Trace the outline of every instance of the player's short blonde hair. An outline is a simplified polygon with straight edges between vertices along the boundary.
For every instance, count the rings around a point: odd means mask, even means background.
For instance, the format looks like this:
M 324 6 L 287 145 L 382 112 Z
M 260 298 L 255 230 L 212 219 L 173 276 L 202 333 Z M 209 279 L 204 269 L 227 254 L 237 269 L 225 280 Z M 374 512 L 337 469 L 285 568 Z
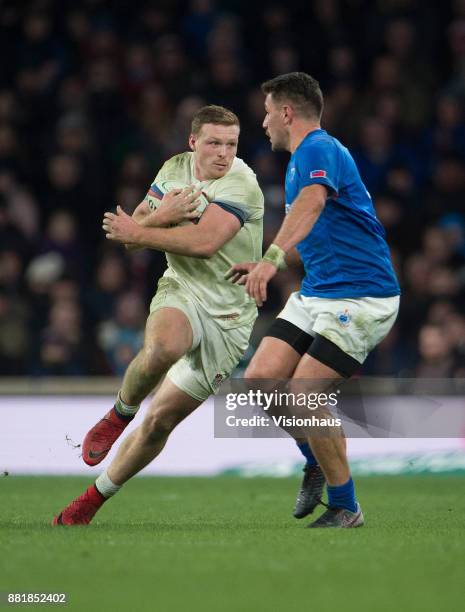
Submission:
M 204 124 L 225 125 L 229 126 L 232 125 L 236 125 L 240 128 L 240 123 L 237 115 L 225 107 L 214 105 L 208 105 L 199 109 L 193 116 L 191 127 L 191 134 L 198 135 L 201 129 Z

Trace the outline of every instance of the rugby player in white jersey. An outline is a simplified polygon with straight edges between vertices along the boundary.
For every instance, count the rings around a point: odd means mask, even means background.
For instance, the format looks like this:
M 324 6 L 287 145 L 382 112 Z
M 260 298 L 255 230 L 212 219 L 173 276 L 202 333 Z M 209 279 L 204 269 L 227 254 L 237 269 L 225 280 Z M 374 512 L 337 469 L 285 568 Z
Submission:
M 107 238 L 125 244 L 129 248 L 150 248 L 166 252 L 168 266 L 152 301 L 146 327 L 143 347 L 128 367 L 114 406 L 87 434 L 83 443 L 83 460 L 91 466 L 100 463 L 137 412 L 141 403 L 167 374 L 154 396 L 139 427 L 126 437 L 110 465 L 84 493 L 73 501 L 54 518 L 54 525 L 84 525 L 89 523 L 102 504 L 160 453 L 174 428 L 212 394 L 231 373 L 247 348 L 252 327 L 257 315 L 256 303 L 245 294 L 243 288 L 225 280 L 225 272 L 241 260 L 260 261 L 262 251 L 263 197 L 254 173 L 236 154 L 240 129 L 237 115 L 221 106 L 205 106 L 193 118 L 189 144 L 191 151 L 176 155 L 165 163 L 157 175 L 145 199 L 130 217 L 118 207 L 116 213 L 105 213 L 103 225 Z

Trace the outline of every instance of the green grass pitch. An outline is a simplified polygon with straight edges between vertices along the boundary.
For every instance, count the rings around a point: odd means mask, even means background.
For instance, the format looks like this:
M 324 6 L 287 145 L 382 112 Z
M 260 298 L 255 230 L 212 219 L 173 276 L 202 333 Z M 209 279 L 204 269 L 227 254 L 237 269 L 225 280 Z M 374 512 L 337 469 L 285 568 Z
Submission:
M 366 527 L 352 530 L 305 530 L 308 520 L 295 521 L 290 515 L 299 481 L 295 477 L 286 479 L 225 477 L 209 478 L 136 478 L 107 503 L 88 528 L 51 528 L 51 516 L 85 488 L 90 480 L 73 477 L 7 477 L 0 479 L 0 544 L 1 558 L 0 591 L 41 592 L 67 592 L 69 601 L 65 609 L 89 612 L 100 610 L 151 610 L 163 612 L 270 611 L 276 612 L 341 610 L 345 612 L 458 610 L 463 608 L 465 589 L 463 579 L 465 559 L 465 476 L 411 476 L 357 478 L 358 495 L 366 516 Z

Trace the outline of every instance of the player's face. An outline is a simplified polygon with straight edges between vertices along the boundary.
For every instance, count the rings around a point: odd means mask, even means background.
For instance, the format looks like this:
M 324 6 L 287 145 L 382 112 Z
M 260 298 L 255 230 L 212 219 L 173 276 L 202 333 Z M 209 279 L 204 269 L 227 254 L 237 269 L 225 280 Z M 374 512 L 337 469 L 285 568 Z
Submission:
M 265 110 L 266 114 L 263 122 L 263 126 L 269 139 L 270 139 L 272 150 L 288 150 L 289 137 L 284 120 L 284 116 L 282 107 L 277 106 L 272 99 L 272 94 L 267 94 L 265 101 Z
M 195 161 L 195 173 L 198 180 L 209 180 L 221 178 L 228 172 L 231 167 L 237 152 L 239 133 L 239 128 L 236 124 L 230 126 L 226 125 L 204 124 L 197 135 L 191 134 L 189 141 L 190 147 L 194 151 Z

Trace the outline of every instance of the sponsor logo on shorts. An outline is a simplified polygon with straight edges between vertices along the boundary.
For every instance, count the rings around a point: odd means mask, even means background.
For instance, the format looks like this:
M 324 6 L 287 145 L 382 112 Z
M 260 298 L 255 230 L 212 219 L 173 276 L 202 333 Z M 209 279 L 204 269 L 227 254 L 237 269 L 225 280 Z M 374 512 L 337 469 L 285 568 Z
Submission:
M 351 316 L 348 309 L 343 310 L 345 311 L 339 311 L 337 314 L 337 318 L 339 323 L 344 327 L 348 327 L 351 321 Z

